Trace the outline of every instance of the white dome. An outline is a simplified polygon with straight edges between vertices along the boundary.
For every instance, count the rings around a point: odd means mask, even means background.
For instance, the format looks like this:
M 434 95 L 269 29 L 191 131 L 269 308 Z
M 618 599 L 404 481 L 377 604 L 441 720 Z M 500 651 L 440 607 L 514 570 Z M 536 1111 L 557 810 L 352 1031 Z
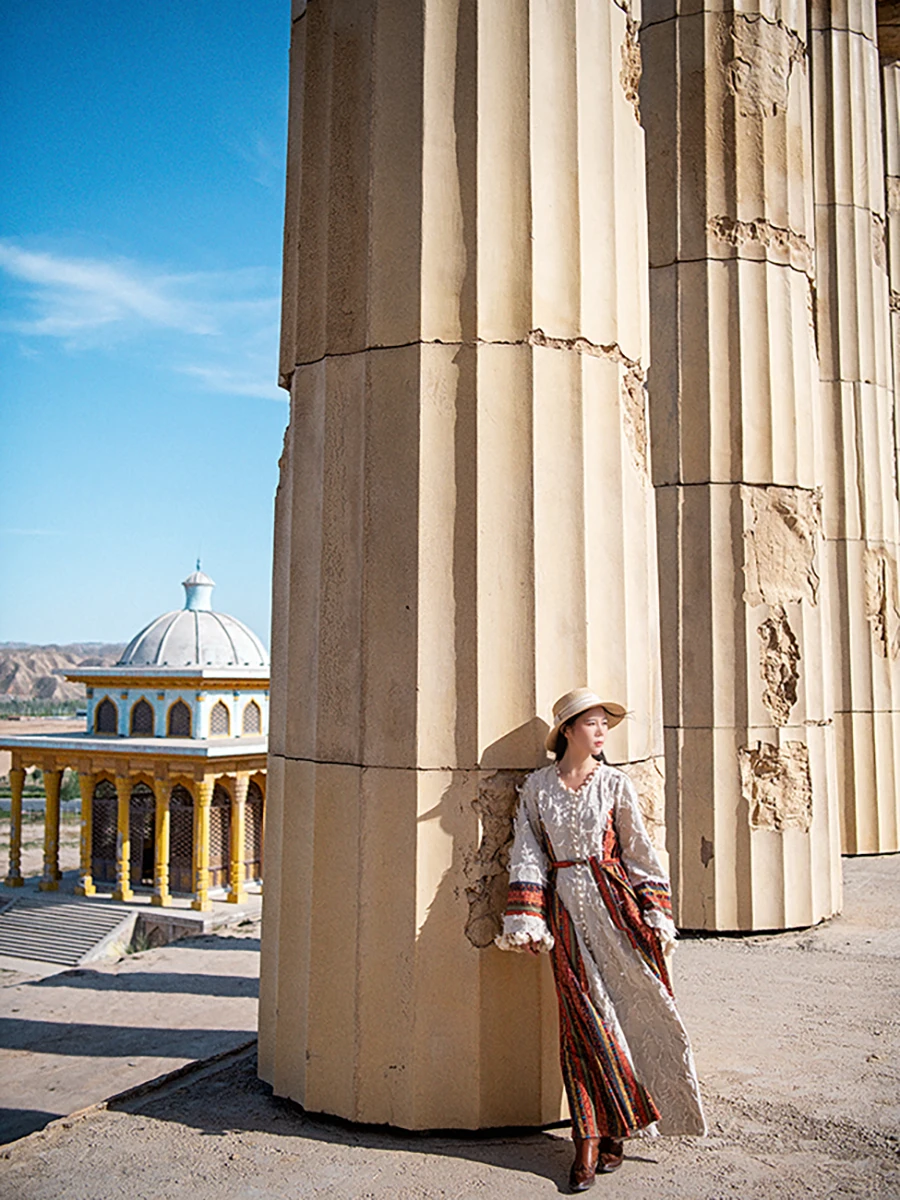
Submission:
M 183 668 L 234 667 L 269 668 L 268 654 L 257 636 L 244 624 L 232 616 L 212 611 L 209 603 L 214 582 L 198 570 L 182 582 L 186 592 L 185 608 L 160 615 L 136 635 L 129 644 L 117 665 Z

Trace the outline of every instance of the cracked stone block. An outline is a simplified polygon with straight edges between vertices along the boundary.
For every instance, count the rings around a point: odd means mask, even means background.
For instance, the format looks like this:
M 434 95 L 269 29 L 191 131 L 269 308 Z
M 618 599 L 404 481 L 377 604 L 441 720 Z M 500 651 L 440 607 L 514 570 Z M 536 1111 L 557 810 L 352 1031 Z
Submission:
M 465 890 L 468 907 L 465 935 L 476 948 L 482 949 L 492 944 L 494 937 L 501 932 L 507 896 L 509 856 L 513 833 L 513 822 L 518 800 L 518 789 L 528 773 L 523 771 L 498 771 L 480 782 L 477 797 L 471 804 L 479 816 L 481 827 L 481 841 L 476 851 L 465 858 L 464 873 L 468 882 Z
M 898 604 L 898 575 L 896 558 L 885 548 L 867 548 L 864 555 L 865 567 L 866 613 L 872 632 L 872 638 L 878 653 L 885 658 L 896 659 L 900 653 L 900 608 Z
M 813 799 L 808 747 L 804 742 L 788 741 L 779 746 L 761 742 L 754 747 L 741 748 L 739 755 L 742 794 L 748 805 L 751 828 L 781 831 L 788 829 L 809 830 L 812 819 Z
M 818 491 L 797 488 L 744 486 L 741 490 L 745 511 L 745 601 L 751 605 L 766 604 L 776 606 L 793 601 L 806 601 L 812 605 L 817 603 L 819 580 L 815 562 L 821 530 L 821 496 Z
M 793 707 L 797 701 L 797 688 L 799 677 L 797 666 L 801 657 L 798 642 L 792 630 L 784 608 L 778 605 L 772 615 L 759 626 L 761 675 L 765 686 L 762 699 L 776 725 L 783 726 L 787 724 Z

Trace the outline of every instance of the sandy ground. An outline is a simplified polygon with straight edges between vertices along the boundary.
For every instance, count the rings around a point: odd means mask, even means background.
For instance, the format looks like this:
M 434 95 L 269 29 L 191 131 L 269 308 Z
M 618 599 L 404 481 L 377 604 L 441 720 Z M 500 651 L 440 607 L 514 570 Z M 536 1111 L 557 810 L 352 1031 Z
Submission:
M 811 931 L 745 938 L 685 939 L 677 953 L 676 987 L 682 1012 L 692 1034 L 710 1125 L 708 1138 L 631 1142 L 621 1171 L 598 1181 L 593 1195 L 626 1200 L 794 1200 L 798 1197 L 900 1198 L 900 855 L 846 861 L 846 915 Z M 564 1192 L 571 1150 L 565 1132 L 433 1137 L 354 1127 L 306 1115 L 256 1080 L 252 1050 L 139 1096 L 56 1123 L 0 1151 L 0 1196 L 5 1200 L 272 1200 L 290 1197 L 326 1197 L 338 1200 L 519 1200 Z M 96 993 L 81 1018 L 100 1024 L 108 993 Z M 148 991 L 135 992 L 132 1021 L 139 1026 Z M 110 1090 L 122 1080 L 122 1067 L 110 1071 Z

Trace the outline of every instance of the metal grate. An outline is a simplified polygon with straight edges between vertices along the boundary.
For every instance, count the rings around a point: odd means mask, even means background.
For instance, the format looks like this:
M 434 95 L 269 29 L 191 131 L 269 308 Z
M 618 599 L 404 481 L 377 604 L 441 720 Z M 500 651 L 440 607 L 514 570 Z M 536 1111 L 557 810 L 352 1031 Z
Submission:
M 170 888 L 172 892 L 192 893 L 194 889 L 193 882 L 193 800 L 186 788 L 177 784 L 172 790 L 170 800 Z
M 130 867 L 130 881 L 133 886 L 140 884 L 152 884 L 154 879 L 155 817 L 155 798 L 152 788 L 144 782 L 137 782 L 132 788 L 129 807 Z
M 251 780 L 248 787 L 245 815 L 245 873 L 247 879 L 256 880 L 262 878 L 263 836 L 263 796 L 258 784 Z
M 130 727 L 131 736 L 152 736 L 154 727 L 154 716 L 152 706 L 143 698 L 132 708 Z
M 259 706 L 255 701 L 251 701 L 244 707 L 242 718 L 242 735 L 260 734 L 261 730 L 261 711 Z
M 184 702 L 179 700 L 169 710 L 167 726 L 167 734 L 171 737 L 191 737 L 191 715 L 190 710 Z
M 108 780 L 100 780 L 95 786 L 92 799 L 92 842 L 91 846 L 92 868 L 92 876 L 95 882 L 116 882 L 117 820 L 117 792 L 114 784 Z
M 116 705 L 109 697 L 105 697 L 98 706 L 95 713 L 95 733 L 116 734 L 118 727 L 118 714 Z
M 210 736 L 229 736 L 230 721 L 228 709 L 222 701 L 218 701 L 212 708 L 210 716 Z

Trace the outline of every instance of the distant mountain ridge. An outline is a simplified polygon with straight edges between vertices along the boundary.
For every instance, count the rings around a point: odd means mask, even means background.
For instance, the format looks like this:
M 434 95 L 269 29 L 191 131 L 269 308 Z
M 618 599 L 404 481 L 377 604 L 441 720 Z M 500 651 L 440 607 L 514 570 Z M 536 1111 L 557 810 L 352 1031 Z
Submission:
M 110 666 L 119 660 L 125 648 L 124 644 L 85 642 L 63 645 L 24 645 L 20 643 L 0 643 L 0 698 L 43 700 L 75 700 L 84 698 L 84 686 L 68 682 L 63 677 L 66 671 L 89 666 Z

